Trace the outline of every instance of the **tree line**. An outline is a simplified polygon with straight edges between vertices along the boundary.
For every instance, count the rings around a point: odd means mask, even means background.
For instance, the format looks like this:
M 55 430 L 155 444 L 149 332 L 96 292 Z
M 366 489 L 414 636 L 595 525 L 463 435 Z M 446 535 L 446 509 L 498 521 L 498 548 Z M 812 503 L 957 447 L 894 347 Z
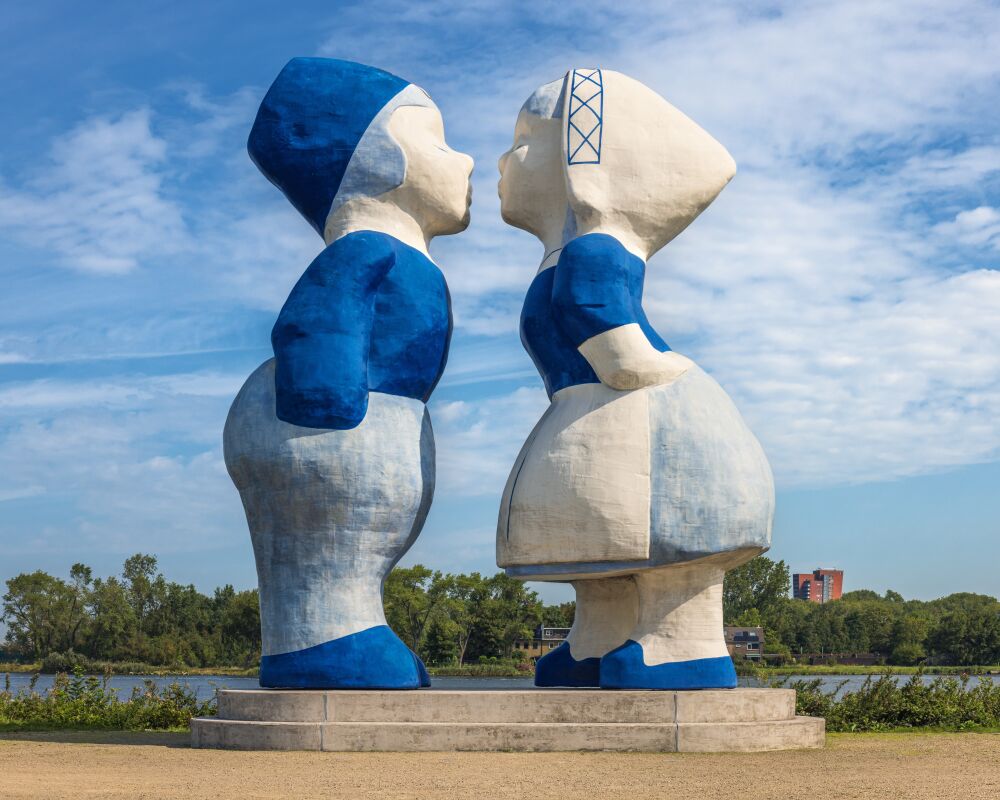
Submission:
M 958 592 L 932 601 L 907 600 L 891 589 L 883 595 L 865 589 L 845 593 L 840 599 L 823 604 L 789 598 L 790 576 L 786 563 L 760 556 L 726 575 L 724 590 L 724 616 L 726 624 L 764 627 L 766 652 L 792 657 L 802 654 L 874 653 L 892 665 L 1000 665 L 1000 602 L 993 596 Z
M 230 584 L 217 589 L 209 596 L 192 586 L 169 581 L 159 571 L 156 557 L 138 553 L 125 561 L 120 575 L 96 579 L 90 567 L 74 563 L 67 580 L 41 571 L 21 574 L 7 581 L 0 618 L 7 624 L 6 638 L 0 660 L 71 663 L 59 655 L 76 654 L 93 661 L 196 667 L 255 666 L 261 654 L 258 590 L 236 591 Z M 512 657 L 515 640 L 530 636 L 540 623 L 571 625 L 571 606 L 545 606 L 535 592 L 501 572 L 488 578 L 477 573 L 455 575 L 436 572 L 421 565 L 395 569 L 385 581 L 384 596 L 387 620 L 400 637 L 430 664 L 469 663 Z
M 257 590 L 237 591 L 228 584 L 206 596 L 194 587 L 169 581 L 160 573 L 155 556 L 138 554 L 126 559 L 120 575 L 96 579 L 87 565 L 74 564 L 67 580 L 38 571 L 9 578 L 0 616 L 7 625 L 4 657 L 33 662 L 72 652 L 96 661 L 133 662 L 167 666 L 210 667 L 255 665 L 261 652 Z M 764 627 L 766 652 L 790 658 L 805 653 L 875 653 L 892 664 L 1000 664 L 1000 601 L 985 595 L 961 593 L 930 601 L 905 600 L 896 592 L 855 591 L 822 605 L 788 598 L 790 575 L 786 564 L 762 556 L 727 574 L 724 586 L 724 615 L 726 624 Z M 516 657 L 515 641 L 531 637 L 536 626 L 569 627 L 573 621 L 575 604 L 546 605 L 524 584 L 501 572 L 491 576 L 443 573 L 420 565 L 392 570 L 384 584 L 386 619 L 395 632 L 430 665 L 473 663 Z
M 7 627 L 6 646 L 8 654 L 19 660 L 41 661 L 55 654 L 75 653 L 93 660 L 169 665 L 201 666 L 246 665 L 257 662 L 260 652 L 260 626 L 257 590 L 237 591 L 229 585 L 216 589 L 211 596 L 203 594 L 193 586 L 167 581 L 158 569 L 155 556 L 137 554 L 125 560 L 121 575 L 94 579 L 91 567 L 78 563 L 71 567 L 68 581 L 41 571 L 20 574 L 7 581 L 7 592 L 3 595 L 2 618 Z

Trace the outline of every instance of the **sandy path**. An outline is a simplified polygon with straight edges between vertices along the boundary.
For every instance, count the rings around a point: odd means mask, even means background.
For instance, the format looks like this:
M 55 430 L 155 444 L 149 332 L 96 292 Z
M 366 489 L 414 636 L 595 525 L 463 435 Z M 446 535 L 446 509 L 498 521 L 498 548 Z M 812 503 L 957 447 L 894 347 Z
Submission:
M 754 754 L 490 754 L 468 753 L 414 754 L 252 753 L 188 749 L 186 734 L 52 734 L 0 734 L 0 798 L 241 798 L 473 798 L 554 798 L 655 797 L 659 800 L 758 798 L 840 798 L 997 800 L 1000 796 L 1000 734 L 830 735 L 825 750 Z

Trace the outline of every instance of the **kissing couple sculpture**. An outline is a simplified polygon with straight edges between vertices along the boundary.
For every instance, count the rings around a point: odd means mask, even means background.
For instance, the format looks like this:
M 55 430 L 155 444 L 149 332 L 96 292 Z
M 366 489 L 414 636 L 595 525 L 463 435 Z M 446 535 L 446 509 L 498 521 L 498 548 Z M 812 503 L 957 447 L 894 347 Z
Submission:
M 774 499 L 772 476 L 763 451 L 723 389 L 690 359 L 671 350 L 649 322 L 641 304 L 646 261 L 705 209 L 735 174 L 735 163 L 720 143 L 653 91 L 623 74 L 601 69 L 575 69 L 534 91 L 517 116 L 514 144 L 499 160 L 501 209 L 505 221 L 538 237 L 544 256 L 524 300 L 520 334 L 552 401 L 521 449 L 502 495 L 496 542 L 497 563 L 518 579 L 571 582 L 576 592 L 576 616 L 567 641 L 537 662 L 535 684 L 616 689 L 733 688 L 737 678 L 722 635 L 723 573 L 769 548 Z M 295 284 L 272 329 L 273 356 L 251 375 L 232 404 L 224 434 L 225 461 L 246 510 L 259 578 L 262 633 L 262 687 L 412 689 L 431 684 L 422 662 L 385 624 L 382 582 L 421 531 L 433 497 L 435 453 L 427 402 L 445 367 L 452 328 L 447 282 L 427 251 L 431 238 L 463 231 L 469 223 L 471 158 L 447 147 L 441 113 L 424 90 L 382 70 L 342 60 L 296 57 L 283 68 L 261 103 L 247 146 L 254 162 L 322 236 L 326 246 Z

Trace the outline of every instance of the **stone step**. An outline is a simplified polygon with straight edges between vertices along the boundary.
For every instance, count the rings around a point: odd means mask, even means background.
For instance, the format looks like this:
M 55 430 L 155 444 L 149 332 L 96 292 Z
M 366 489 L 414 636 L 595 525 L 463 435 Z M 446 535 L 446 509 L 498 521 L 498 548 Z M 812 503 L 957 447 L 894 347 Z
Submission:
M 782 721 L 794 718 L 795 691 L 788 689 L 751 689 L 661 692 L 544 689 L 517 691 L 320 691 L 222 690 L 219 694 L 218 718 L 232 720 L 280 722 L 403 723 L 626 723 L 631 724 Z
M 365 752 L 504 751 L 597 751 L 692 752 L 753 751 L 823 747 L 825 721 L 817 718 L 797 717 L 783 720 L 748 722 L 652 723 L 574 723 L 558 722 L 508 723 L 484 722 L 271 722 L 231 720 L 209 718 L 192 720 L 192 747 L 213 748 L 253 750 L 315 750 Z

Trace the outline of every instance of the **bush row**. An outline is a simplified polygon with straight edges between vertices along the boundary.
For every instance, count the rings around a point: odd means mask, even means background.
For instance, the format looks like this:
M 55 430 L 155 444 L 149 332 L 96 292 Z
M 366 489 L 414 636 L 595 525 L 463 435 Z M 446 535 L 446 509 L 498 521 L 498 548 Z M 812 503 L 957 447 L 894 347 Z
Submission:
M 917 674 L 901 684 L 892 673 L 868 677 L 860 689 L 842 693 L 843 685 L 824 691 L 819 680 L 778 680 L 770 685 L 796 689 L 797 714 L 825 717 L 829 732 L 857 732 L 928 728 L 956 730 L 1000 729 L 1000 684 L 985 678 L 971 688 L 968 680 L 940 676 L 925 684 Z M 193 716 L 210 716 L 216 714 L 215 700 L 199 701 L 193 691 L 176 683 L 160 690 L 149 680 L 123 700 L 108 685 L 108 677 L 86 676 L 78 669 L 73 675 L 57 674 L 53 687 L 43 693 L 36 690 L 34 680 L 28 690 L 11 692 L 9 675 L 0 696 L 0 730 L 83 729 L 135 730 L 185 728 Z M 512 664 L 484 664 L 464 667 L 461 674 L 485 676 L 506 675 Z
M 0 697 L 0 729 L 13 730 L 84 729 L 133 730 L 166 729 L 188 727 L 192 716 L 210 716 L 216 713 L 216 700 L 199 701 L 193 691 L 176 683 L 159 690 L 153 681 L 147 680 L 142 687 L 136 687 L 127 700 L 119 699 L 115 690 L 108 688 L 108 677 L 86 676 L 79 670 L 71 675 L 57 674 L 53 686 L 45 692 L 38 692 L 35 687 L 36 677 L 27 691 L 11 692 L 9 674 Z
M 994 729 L 1000 727 L 1000 683 L 994 683 L 988 678 L 982 678 L 977 686 L 970 687 L 968 677 L 960 678 L 939 676 L 925 684 L 920 674 L 913 675 L 906 682 L 899 682 L 892 673 L 869 676 L 858 690 L 841 694 L 844 683 L 827 691 L 822 690 L 820 680 L 774 680 L 771 685 L 796 689 L 797 714 L 825 717 L 828 732 L 881 731 L 910 728 L 934 728 L 954 730 Z

